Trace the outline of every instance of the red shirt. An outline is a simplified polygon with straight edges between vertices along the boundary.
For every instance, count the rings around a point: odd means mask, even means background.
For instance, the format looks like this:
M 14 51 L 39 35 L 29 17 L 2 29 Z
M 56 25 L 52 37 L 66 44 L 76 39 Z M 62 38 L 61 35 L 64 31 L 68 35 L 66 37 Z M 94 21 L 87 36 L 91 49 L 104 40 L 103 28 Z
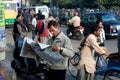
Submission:
M 40 20 L 39 20 L 36 26 L 36 28 L 39 30 L 37 31 L 41 30 L 42 28 L 43 23 L 44 25 L 44 31 L 40 34 L 38 33 L 40 32 L 37 32 L 37 36 L 38 35 L 42 37 L 44 37 L 48 36 L 48 29 L 46 27 L 45 23 L 42 22 L 44 21 Z

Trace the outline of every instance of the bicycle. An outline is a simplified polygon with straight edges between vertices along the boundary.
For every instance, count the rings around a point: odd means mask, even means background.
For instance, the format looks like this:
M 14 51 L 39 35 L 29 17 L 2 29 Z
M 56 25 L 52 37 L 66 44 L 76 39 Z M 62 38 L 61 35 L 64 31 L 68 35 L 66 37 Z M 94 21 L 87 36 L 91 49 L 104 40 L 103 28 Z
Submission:
M 73 57 L 68 59 L 68 70 L 72 77 L 76 78 L 77 72 L 77 65 L 79 64 L 80 56 L 80 52 L 81 48 L 77 48 L 80 50 L 77 52 L 76 51 Z
M 105 69 L 101 70 L 96 70 L 94 79 L 97 80 L 99 79 L 95 77 L 99 76 L 97 75 L 103 76 L 103 79 L 101 80 L 120 80 L 120 54 L 118 53 L 112 53 L 112 55 L 111 53 L 107 59 L 107 67 Z M 68 70 L 72 77 L 76 78 L 77 74 L 77 67 L 76 66 L 79 62 L 80 56 L 80 52 L 79 50 L 76 54 L 75 52 L 75 54 L 74 57 L 70 58 L 69 57 L 68 64 Z M 79 53 L 79 54 L 77 54 L 78 53 Z
M 114 80 L 114 77 L 116 79 L 120 79 L 120 54 L 118 53 L 113 53 L 109 55 L 108 60 L 108 66 L 104 73 L 104 75 L 103 80 Z

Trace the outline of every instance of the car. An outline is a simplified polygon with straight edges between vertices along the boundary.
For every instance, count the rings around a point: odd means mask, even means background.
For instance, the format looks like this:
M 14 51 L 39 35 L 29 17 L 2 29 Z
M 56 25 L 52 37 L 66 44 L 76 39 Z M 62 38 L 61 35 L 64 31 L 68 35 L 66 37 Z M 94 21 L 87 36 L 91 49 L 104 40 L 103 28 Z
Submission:
M 105 36 L 108 37 L 113 37 L 118 35 L 118 31 L 120 28 L 120 23 L 115 17 L 113 14 L 114 13 L 108 12 L 91 12 L 89 13 L 85 13 L 81 18 L 82 22 L 81 20 L 81 26 L 85 27 L 84 28 L 84 34 L 85 36 L 90 33 L 90 29 L 93 28 L 91 27 L 95 25 L 97 20 L 98 20 L 102 21 L 104 28 L 105 32 Z

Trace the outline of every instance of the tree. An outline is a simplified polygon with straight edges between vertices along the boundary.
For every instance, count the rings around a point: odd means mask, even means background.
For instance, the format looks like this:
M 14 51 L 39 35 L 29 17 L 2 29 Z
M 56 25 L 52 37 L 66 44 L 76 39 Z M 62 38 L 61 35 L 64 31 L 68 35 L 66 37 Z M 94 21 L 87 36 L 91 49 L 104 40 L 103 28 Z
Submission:
M 71 0 L 52 0 L 52 3 L 55 7 L 58 3 L 59 7 L 62 7 L 67 8 L 65 7 L 73 1 Z
M 59 8 L 82 8 L 80 9 L 87 8 L 94 8 L 105 9 L 103 8 L 109 9 L 115 7 L 120 7 L 120 0 L 111 0 L 113 1 L 109 0 L 51 0 L 52 7 L 53 6 L 57 6 L 58 7 L 59 5 Z M 40 0 L 35 0 L 38 1 Z

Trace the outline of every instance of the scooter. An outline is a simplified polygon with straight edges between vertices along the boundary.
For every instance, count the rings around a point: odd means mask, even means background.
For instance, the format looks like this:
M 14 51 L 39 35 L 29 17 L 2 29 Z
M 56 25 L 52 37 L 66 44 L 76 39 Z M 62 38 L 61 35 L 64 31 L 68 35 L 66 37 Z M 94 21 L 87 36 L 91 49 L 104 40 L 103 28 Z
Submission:
M 15 48 L 13 52 L 13 58 L 14 58 L 11 62 L 11 66 L 15 71 L 17 74 L 17 76 L 22 76 L 20 75 L 24 74 L 24 78 L 23 76 L 21 77 L 25 79 L 22 80 L 47 80 L 47 73 L 49 69 L 47 63 L 44 62 L 46 61 L 43 61 L 40 57 L 36 56 L 36 59 L 24 57 L 21 57 L 20 54 L 24 40 L 24 37 L 20 39 L 18 39 L 17 46 L 19 46 Z
M 19 56 L 20 54 L 20 49 L 15 48 L 14 51 L 13 55 L 14 59 L 11 63 L 11 67 L 14 69 L 17 74 L 17 76 L 21 76 L 22 74 L 25 76 L 21 77 L 27 80 L 47 80 L 47 71 L 49 70 L 47 64 L 48 63 L 44 63 L 42 62 L 38 64 L 35 59 L 30 58 L 26 58 Z
M 80 40 L 85 36 L 83 35 L 84 27 L 82 26 L 80 26 L 76 28 L 73 30 L 72 26 L 72 24 L 71 26 L 69 23 L 68 28 L 66 32 L 67 36 L 72 39 Z M 72 32 L 73 31 L 73 34 Z

